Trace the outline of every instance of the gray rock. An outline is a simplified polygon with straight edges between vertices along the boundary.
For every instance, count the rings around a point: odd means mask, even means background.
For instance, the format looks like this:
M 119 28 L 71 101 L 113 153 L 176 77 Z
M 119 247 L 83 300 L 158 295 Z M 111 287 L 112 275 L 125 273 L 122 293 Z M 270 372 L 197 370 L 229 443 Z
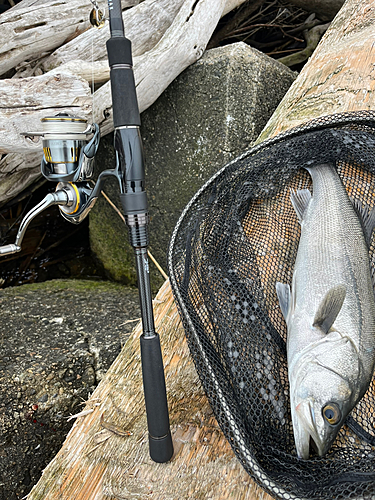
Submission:
M 0 500 L 10 500 L 22 498 L 38 480 L 42 471 L 60 448 L 73 422 L 67 422 L 68 416 L 82 411 L 82 405 L 117 356 L 123 343 L 136 323 L 127 321 L 139 318 L 138 292 L 113 283 L 57 280 L 44 283 L 0 290 L 0 463 Z
M 280 63 L 241 42 L 207 51 L 201 59 L 181 74 L 152 106 L 142 114 L 142 135 L 145 149 L 147 190 L 151 216 L 150 231 L 150 249 L 161 265 L 165 267 L 167 246 L 174 226 L 182 210 L 194 194 L 215 172 L 240 153 L 249 148 L 261 131 L 297 75 Z M 123 222 L 102 197 L 90 214 L 90 238 L 92 249 L 114 280 L 133 283 L 136 275 L 126 229 Z M 113 139 L 107 137 L 102 140 L 97 163 L 101 170 L 114 167 Z M 111 199 L 120 207 L 117 184 L 110 180 L 105 190 Z M 155 291 L 164 280 L 151 266 L 152 280 Z

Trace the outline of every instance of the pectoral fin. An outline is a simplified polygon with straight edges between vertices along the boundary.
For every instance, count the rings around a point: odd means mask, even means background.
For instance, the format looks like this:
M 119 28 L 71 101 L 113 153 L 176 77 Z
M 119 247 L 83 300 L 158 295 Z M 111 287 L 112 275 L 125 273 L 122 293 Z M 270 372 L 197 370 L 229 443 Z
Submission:
M 329 290 L 326 294 L 321 302 L 314 318 L 313 326 L 320 329 L 325 335 L 329 331 L 337 317 L 342 307 L 346 294 L 346 287 L 343 285 L 337 285 Z
M 290 190 L 290 194 L 291 202 L 296 213 L 299 221 L 301 223 L 304 217 L 304 213 L 308 205 L 311 198 L 311 193 L 307 188 L 302 190 L 298 190 L 296 191 Z
M 283 284 L 277 281 L 276 286 L 276 290 L 281 310 L 285 320 L 286 320 L 291 304 L 291 293 L 290 286 L 287 284 Z

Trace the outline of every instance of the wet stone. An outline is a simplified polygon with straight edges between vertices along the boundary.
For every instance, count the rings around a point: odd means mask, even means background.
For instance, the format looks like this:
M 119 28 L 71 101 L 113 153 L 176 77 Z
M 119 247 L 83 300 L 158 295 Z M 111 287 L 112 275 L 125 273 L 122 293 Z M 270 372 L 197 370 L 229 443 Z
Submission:
M 179 75 L 154 104 L 143 113 L 141 131 L 145 155 L 146 185 L 151 220 L 149 227 L 151 252 L 162 267 L 166 268 L 168 244 L 175 225 L 182 211 L 191 198 L 211 176 L 236 156 L 250 148 L 296 77 L 296 73 L 277 61 L 241 42 L 209 50 L 204 54 L 202 58 Z M 136 275 L 133 252 L 128 243 L 128 229 L 104 198 L 100 196 L 90 215 L 89 225 L 91 249 L 113 280 L 125 283 L 135 283 Z M 115 160 L 112 134 L 101 139 L 96 162 L 97 175 L 103 170 L 114 168 Z M 118 183 L 115 179 L 108 179 L 104 190 L 113 203 L 120 207 Z M 152 290 L 157 291 L 164 281 L 156 267 L 150 264 Z
M 24 497 L 38 480 L 42 471 L 60 448 L 74 421 L 67 422 L 67 416 L 81 412 L 83 402 L 87 399 L 116 357 L 135 323 L 125 323 L 140 317 L 137 290 L 112 283 L 68 280 L 57 280 L 48 282 L 0 290 L 0 500 L 15 500 Z

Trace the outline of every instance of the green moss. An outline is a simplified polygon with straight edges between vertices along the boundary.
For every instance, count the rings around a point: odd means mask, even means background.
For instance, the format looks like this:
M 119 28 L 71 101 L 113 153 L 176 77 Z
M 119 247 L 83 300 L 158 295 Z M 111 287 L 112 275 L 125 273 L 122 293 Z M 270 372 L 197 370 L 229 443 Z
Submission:
M 56 280 L 52 280 L 41 283 L 27 284 L 20 287 L 12 287 L 1 290 L 1 293 L 5 293 L 11 295 L 16 295 L 21 293 L 19 292 L 37 291 L 41 290 L 54 292 L 55 291 L 68 290 L 76 292 L 97 291 L 98 293 L 103 292 L 116 292 L 124 290 L 124 285 L 107 281 L 101 281 L 58 279 Z
M 112 279 L 121 283 L 132 286 L 136 285 L 136 272 L 133 251 L 128 241 L 128 231 L 125 225 L 113 209 L 108 204 L 105 200 L 98 200 L 98 206 L 92 212 L 90 216 L 90 243 L 92 252 L 96 255 Z

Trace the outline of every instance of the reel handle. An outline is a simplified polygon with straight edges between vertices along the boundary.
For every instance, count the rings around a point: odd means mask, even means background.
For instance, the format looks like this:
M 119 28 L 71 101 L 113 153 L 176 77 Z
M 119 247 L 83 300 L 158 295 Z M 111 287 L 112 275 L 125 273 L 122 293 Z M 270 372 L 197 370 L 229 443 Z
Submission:
M 22 221 L 18 230 L 15 243 L 14 244 L 10 244 L 0 247 L 0 255 L 7 255 L 16 253 L 21 251 L 21 245 L 27 228 L 31 221 L 44 210 L 49 207 L 53 205 L 61 205 L 66 206 L 70 204 L 71 202 L 68 192 L 64 190 L 59 190 L 55 192 L 47 194 L 47 196 L 37 205 L 28 212 Z

